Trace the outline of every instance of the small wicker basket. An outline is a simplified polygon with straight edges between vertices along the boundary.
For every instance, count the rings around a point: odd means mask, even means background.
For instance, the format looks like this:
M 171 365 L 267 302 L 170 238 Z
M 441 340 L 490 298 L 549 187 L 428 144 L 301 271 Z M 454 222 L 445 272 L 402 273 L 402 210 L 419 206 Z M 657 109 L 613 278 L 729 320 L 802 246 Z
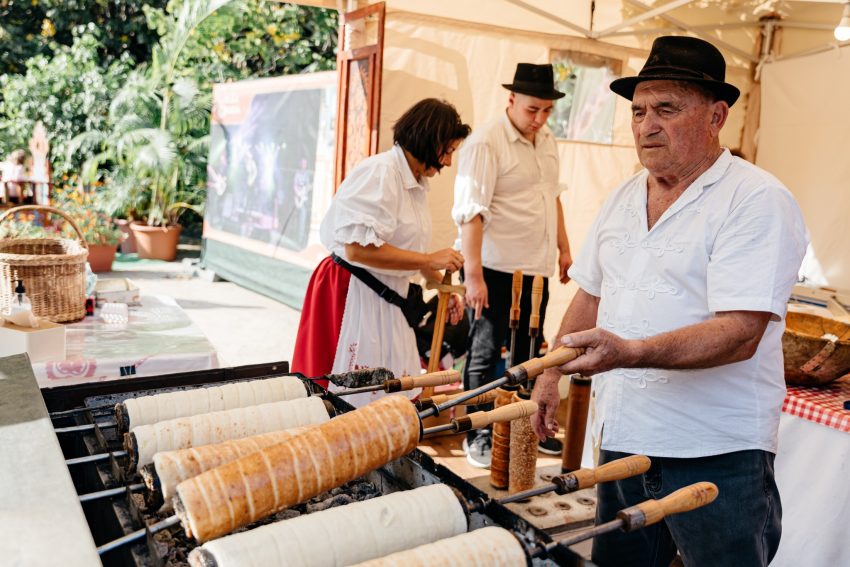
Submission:
M 60 215 L 74 230 L 80 240 L 60 238 L 22 239 L 0 239 L 0 313 L 8 311 L 14 297 L 15 275 L 23 281 L 35 315 L 56 322 L 67 322 L 79 320 L 85 317 L 85 266 L 89 250 L 80 229 L 68 215 L 55 208 L 37 205 L 26 205 L 7 210 L 0 217 L 0 222 L 18 213 L 29 211 L 38 211 Z
M 850 325 L 836 320 L 805 313 L 799 313 L 788 311 L 786 319 L 786 327 L 782 340 L 786 383 L 791 385 L 812 386 L 819 386 L 827 384 L 850 372 Z

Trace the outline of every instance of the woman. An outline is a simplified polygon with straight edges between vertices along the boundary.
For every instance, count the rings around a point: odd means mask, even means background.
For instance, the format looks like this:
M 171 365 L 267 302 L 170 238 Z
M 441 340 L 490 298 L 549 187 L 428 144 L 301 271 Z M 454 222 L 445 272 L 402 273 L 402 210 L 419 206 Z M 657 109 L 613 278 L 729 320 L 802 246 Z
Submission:
M 340 186 L 320 229 L 321 242 L 334 254 L 353 265 L 364 268 L 401 297 L 406 297 L 410 277 L 419 272 L 427 279 L 439 282 L 442 278 L 441 270 L 459 271 L 463 263 L 462 254 L 451 248 L 425 253 L 431 237 L 431 220 L 427 202 L 428 180 L 451 163 L 453 154 L 470 131 L 451 104 L 434 99 L 425 99 L 412 106 L 393 126 L 394 146 L 390 150 L 365 159 L 354 168 Z M 313 377 L 363 368 L 386 367 L 397 376 L 420 374 L 420 361 L 414 333 L 399 307 L 384 299 L 330 257 L 322 261 L 312 275 L 307 291 L 293 355 L 292 370 Z M 449 306 L 449 320 L 453 325 L 461 318 L 463 306 L 456 296 Z M 379 394 L 362 394 L 346 398 L 354 405 L 362 405 L 376 398 Z

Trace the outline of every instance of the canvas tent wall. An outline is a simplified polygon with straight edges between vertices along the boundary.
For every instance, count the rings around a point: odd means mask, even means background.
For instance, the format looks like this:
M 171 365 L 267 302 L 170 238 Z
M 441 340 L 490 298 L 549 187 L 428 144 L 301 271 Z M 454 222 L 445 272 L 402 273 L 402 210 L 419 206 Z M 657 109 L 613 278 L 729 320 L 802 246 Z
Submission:
M 720 140 L 725 146 L 753 151 L 756 139 L 763 144 L 783 119 L 772 111 L 774 96 L 783 101 L 785 88 L 770 79 L 770 67 L 808 53 L 832 49 L 832 30 L 841 16 L 842 0 L 578 0 L 567 2 L 544 0 L 387 0 L 387 13 L 380 137 L 380 150 L 390 147 L 392 122 L 412 103 L 426 96 L 441 96 L 456 104 L 465 120 L 475 127 L 498 115 L 504 107 L 507 93 L 497 85 L 510 80 L 516 61 L 547 62 L 553 50 L 571 50 L 614 58 L 621 62 L 623 75 L 637 73 L 655 36 L 672 33 L 696 35 L 712 42 L 723 50 L 729 66 L 727 79 L 742 89 L 742 97 L 733 109 Z M 628 102 L 617 100 L 612 144 L 559 142 L 563 182 L 569 187 L 562 199 L 574 254 L 579 251 L 586 229 L 608 192 L 638 167 L 629 129 Z M 434 223 L 433 249 L 450 244 L 456 233 L 449 216 L 454 168 L 433 180 L 431 200 Z M 792 169 L 800 176 L 819 165 L 809 160 L 807 151 L 791 153 L 765 148 L 766 155 L 757 161 L 769 169 L 779 162 L 778 175 L 802 200 L 809 225 L 821 222 L 792 178 L 780 171 Z M 550 336 L 574 288 L 554 285 L 545 335 Z M 849 285 L 836 278 L 841 271 L 842 251 L 819 256 L 833 285 Z M 375 0 L 312 0 L 305 3 L 346 10 L 373 4 Z M 787 108 L 810 106 L 811 94 L 792 89 L 796 97 L 787 101 Z M 846 127 L 847 118 L 832 116 L 832 123 Z M 784 138 L 771 135 L 771 143 L 783 146 Z M 765 85 L 752 80 L 764 71 Z M 828 150 L 839 151 L 841 146 L 833 145 Z M 767 108 L 762 112 L 761 99 Z
M 644 51 L 581 38 L 529 32 L 472 24 L 400 11 L 390 11 L 386 23 L 380 145 L 383 150 L 391 146 L 393 121 L 415 101 L 428 96 L 443 98 L 455 104 L 464 119 L 475 128 L 501 115 L 507 103 L 508 92 L 499 85 L 510 82 L 517 62 L 546 63 L 556 51 L 576 52 L 597 55 L 619 61 L 623 75 L 636 74 L 645 58 Z M 617 97 L 612 144 L 558 140 L 561 163 L 561 181 L 568 188 L 561 199 L 573 254 L 578 253 L 590 224 L 610 191 L 637 170 L 638 163 L 630 129 L 630 107 L 627 100 Z M 455 167 L 431 180 L 430 202 L 433 221 L 432 249 L 448 246 L 455 241 L 457 230 L 450 217 Z M 725 145 L 737 147 L 744 121 L 749 72 L 741 68 L 730 68 L 730 79 L 743 89 L 742 103 L 734 107 L 723 135 Z M 550 284 L 550 313 L 544 333 L 550 336 L 574 291 L 574 286 L 555 285 L 554 279 Z
M 811 235 L 812 246 L 802 273 L 815 284 L 850 290 L 850 248 L 845 230 L 850 212 L 850 115 L 847 111 L 850 88 L 850 46 L 813 55 L 767 64 L 762 71 L 762 110 L 757 164 L 774 174 L 788 186 L 801 206 Z

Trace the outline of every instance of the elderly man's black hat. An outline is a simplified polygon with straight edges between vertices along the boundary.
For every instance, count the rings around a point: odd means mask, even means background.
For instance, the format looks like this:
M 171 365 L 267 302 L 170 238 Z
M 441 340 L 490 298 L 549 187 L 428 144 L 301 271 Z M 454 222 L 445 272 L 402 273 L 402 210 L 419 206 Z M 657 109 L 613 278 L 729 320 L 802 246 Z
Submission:
M 666 36 L 655 39 L 648 58 L 637 77 L 625 77 L 613 81 L 610 85 L 611 91 L 631 101 L 638 83 L 653 80 L 664 80 L 685 81 L 697 83 L 708 89 L 731 107 L 740 95 L 739 89 L 725 81 L 726 64 L 722 54 L 714 45 L 701 39 L 681 36 Z

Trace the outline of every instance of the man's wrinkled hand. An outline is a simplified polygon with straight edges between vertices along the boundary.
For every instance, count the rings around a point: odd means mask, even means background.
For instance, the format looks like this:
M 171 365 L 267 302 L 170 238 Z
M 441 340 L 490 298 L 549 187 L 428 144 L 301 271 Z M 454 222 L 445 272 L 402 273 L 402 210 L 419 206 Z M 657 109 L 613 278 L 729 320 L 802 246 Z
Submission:
M 531 399 L 538 404 L 538 410 L 532 417 L 532 426 L 540 441 L 544 441 L 548 437 L 553 437 L 557 434 L 559 425 L 556 416 L 560 401 L 558 386 L 560 378 L 560 372 L 549 369 L 536 381 Z
M 559 342 L 564 346 L 575 348 L 585 348 L 585 353 L 558 368 L 564 374 L 573 374 L 578 373 L 586 376 L 590 376 L 618 368 L 625 368 L 634 367 L 640 358 L 639 353 L 640 341 L 624 339 L 613 333 L 597 327 L 589 330 L 578 332 L 563 336 Z

